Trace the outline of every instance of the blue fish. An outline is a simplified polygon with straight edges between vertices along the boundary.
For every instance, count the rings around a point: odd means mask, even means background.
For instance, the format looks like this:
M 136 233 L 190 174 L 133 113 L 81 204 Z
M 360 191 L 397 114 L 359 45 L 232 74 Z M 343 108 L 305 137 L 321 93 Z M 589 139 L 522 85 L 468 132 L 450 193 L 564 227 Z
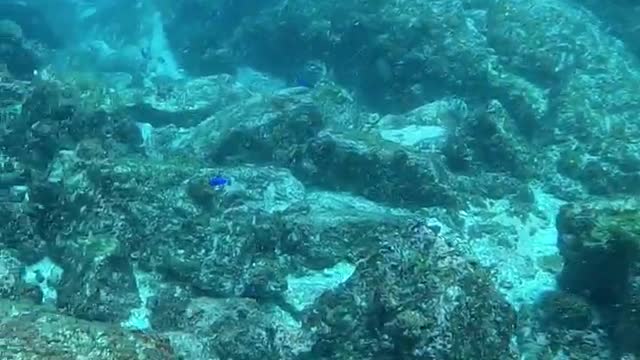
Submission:
M 215 176 L 210 179 L 209 180 L 209 185 L 214 188 L 219 189 L 231 184 L 231 179 L 220 176 Z
M 307 80 L 302 77 L 296 77 L 294 80 L 294 85 L 298 87 L 312 88 L 312 84 Z

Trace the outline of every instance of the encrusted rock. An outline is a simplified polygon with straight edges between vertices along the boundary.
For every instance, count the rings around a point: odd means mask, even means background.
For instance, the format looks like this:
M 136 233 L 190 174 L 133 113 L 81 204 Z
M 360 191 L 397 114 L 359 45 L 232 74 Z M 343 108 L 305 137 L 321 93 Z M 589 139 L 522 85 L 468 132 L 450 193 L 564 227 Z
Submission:
M 113 325 L 86 321 L 53 312 L 49 309 L 30 304 L 0 301 L 0 358 L 10 360 L 25 360 L 48 359 L 54 360 L 75 359 L 114 359 L 165 360 L 175 359 L 175 355 L 166 341 L 152 335 L 136 334 L 123 330 Z

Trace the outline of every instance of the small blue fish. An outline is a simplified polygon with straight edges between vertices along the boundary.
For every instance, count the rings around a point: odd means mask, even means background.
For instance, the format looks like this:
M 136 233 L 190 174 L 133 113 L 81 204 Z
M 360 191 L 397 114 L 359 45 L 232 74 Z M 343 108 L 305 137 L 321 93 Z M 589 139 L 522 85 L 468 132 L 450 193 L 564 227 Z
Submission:
M 299 87 L 312 88 L 313 86 L 313 84 L 302 76 L 296 76 L 294 79 L 294 86 Z
M 220 176 L 213 176 L 209 181 L 209 185 L 214 188 L 219 189 L 220 189 L 228 185 L 231 185 L 231 179 Z

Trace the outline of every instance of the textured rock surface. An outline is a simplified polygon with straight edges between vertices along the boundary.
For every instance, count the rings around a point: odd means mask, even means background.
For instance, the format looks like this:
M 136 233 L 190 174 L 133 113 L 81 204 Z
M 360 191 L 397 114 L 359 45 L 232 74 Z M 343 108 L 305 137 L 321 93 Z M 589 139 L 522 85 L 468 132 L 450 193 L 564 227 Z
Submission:
M 640 276 L 640 210 L 636 201 L 579 204 L 568 206 L 562 209 L 558 217 L 559 239 L 559 246 L 565 264 L 558 282 L 564 289 L 585 299 L 595 306 L 603 315 L 607 321 L 611 322 L 612 341 L 619 347 L 619 351 L 637 354 L 640 350 L 634 340 L 640 336 L 637 314 L 640 310 L 638 280 Z
M 57 325 L 43 330 L 65 339 L 67 331 L 77 337 L 79 350 L 88 338 L 100 345 L 94 350 L 110 355 L 82 354 L 94 358 L 144 358 L 136 341 L 142 340 L 153 350 L 145 358 L 224 359 L 560 359 L 625 358 L 639 355 L 638 205 L 623 198 L 640 194 L 638 65 L 634 56 L 637 8 L 622 1 L 599 7 L 592 1 L 457 0 L 347 1 L 189 1 L 120 2 L 64 2 L 43 17 L 32 4 L 4 1 L 0 9 L 0 298 L 38 301 L 78 320 L 44 312 L 4 312 L 0 329 L 28 334 L 9 338 L 26 358 L 39 357 L 24 345 L 28 336 L 45 336 L 29 323 L 46 318 Z M 42 20 L 60 18 L 76 44 L 47 57 L 59 44 Z M 212 186 L 207 182 L 216 175 L 229 180 L 225 186 Z M 145 332 L 145 336 L 113 329 L 110 324 Z M 50 356 L 74 357 L 66 348 Z M 101 321 L 100 331 L 87 321 Z
M 219 75 L 217 76 L 205 77 L 182 81 L 168 81 L 156 87 L 154 92 L 143 94 L 133 92 L 125 95 L 130 105 L 127 109 L 127 113 L 138 122 L 147 123 L 156 127 L 172 124 L 184 127 L 189 127 L 198 123 L 208 116 L 215 112 L 220 108 L 252 95 L 247 89 L 234 86 L 234 79 L 227 75 Z
M 175 359 L 176 357 L 171 348 L 165 341 L 151 335 L 130 333 L 115 326 L 80 320 L 57 313 L 45 308 L 31 304 L 9 302 L 2 300 L 0 304 L 0 355 L 3 359 L 14 360 L 24 360 L 47 359 L 55 360 L 72 359 L 99 359 L 112 360 L 129 359 L 152 360 Z
M 319 329 L 320 335 L 309 358 L 331 359 L 340 358 L 375 358 L 448 359 L 474 357 L 486 359 L 515 359 L 516 354 L 509 351 L 509 343 L 515 329 L 515 314 L 512 308 L 494 289 L 488 274 L 468 263 L 427 228 L 417 227 L 408 233 L 400 231 L 399 236 L 384 237 L 382 248 L 359 265 L 354 275 L 344 286 L 320 297 L 318 309 L 308 315 L 313 327 Z
M 163 332 L 181 354 L 227 358 L 272 357 L 286 359 L 323 355 L 319 344 L 342 333 L 343 329 L 320 325 L 316 314 L 325 314 L 333 306 L 317 299 L 326 291 L 343 292 L 338 286 L 352 277 L 361 279 L 348 286 L 373 302 L 366 307 L 378 308 L 377 296 L 398 296 L 422 277 L 405 276 L 408 270 L 428 277 L 420 287 L 466 293 L 460 303 L 450 304 L 457 317 L 456 324 L 436 323 L 411 336 L 425 339 L 431 336 L 458 338 L 460 329 L 479 332 L 473 343 L 443 344 L 440 350 L 421 342 L 401 350 L 408 356 L 450 356 L 486 348 L 487 357 L 509 351 L 513 311 L 494 289 L 487 277 L 460 258 L 453 265 L 453 250 L 431 248 L 436 237 L 411 210 L 390 208 L 356 196 L 360 194 L 383 203 L 435 205 L 448 195 L 444 187 L 409 193 L 414 178 L 385 177 L 404 167 L 429 177 L 433 167 L 420 166 L 415 146 L 388 151 L 384 140 L 360 139 L 350 134 L 326 131 L 321 112 L 307 92 L 284 92 L 231 102 L 231 117 L 216 113 L 181 136 L 184 146 L 163 147 L 161 142 L 143 142 L 144 150 L 158 156 L 152 161 L 140 152 L 126 153 L 131 138 L 104 136 L 117 122 L 102 122 L 102 129 L 93 129 L 85 138 L 73 132 L 45 145 L 56 154 L 43 157 L 26 156 L 15 147 L 11 148 L 17 159 L 7 158 L 17 172 L 25 162 L 43 170 L 15 184 L 29 188 L 27 201 L 7 205 L 9 232 L 3 234 L 3 244 L 22 253 L 17 257 L 31 264 L 48 255 L 58 267 L 39 265 L 33 280 L 23 285 L 11 276 L 11 267 L 24 267 L 17 258 L 7 257 L 6 288 L 14 294 L 17 287 L 41 289 L 34 297 L 52 303 L 77 318 L 121 323 L 132 327 L 149 325 Z M 89 106 L 76 113 L 60 106 L 62 82 L 41 85 L 25 101 L 25 116 L 35 123 L 57 119 L 70 124 L 81 124 L 97 116 L 112 120 L 119 110 Z M 427 291 L 420 299 L 432 298 L 432 304 L 412 305 L 405 311 L 432 313 L 447 300 Z M 335 267 L 344 269 L 331 286 L 313 281 L 313 274 Z M 381 169 L 363 183 L 353 182 L 358 176 L 338 173 L 350 168 L 364 175 L 369 164 Z M 223 190 L 212 189 L 207 182 L 208 177 L 222 173 L 233 181 Z M 486 318 L 498 335 L 486 344 L 482 328 L 470 318 Z M 395 294 L 383 295 L 368 283 L 382 274 L 389 277 L 384 287 Z M 330 190 L 351 190 L 351 194 L 307 190 L 306 183 Z M 314 180 L 308 164 L 327 175 L 326 179 Z M 43 245 L 23 248 L 25 235 Z M 476 302 L 486 306 L 482 312 L 465 313 Z M 455 290 L 463 280 L 482 287 Z M 170 126 L 150 136 L 180 133 Z M 349 340 L 356 344 L 367 341 L 361 332 Z M 377 353 L 386 354 L 385 338 L 380 338 Z M 34 126 L 22 129 L 22 136 L 31 137 Z M 369 314 L 363 321 L 375 321 L 381 314 Z M 383 304 L 384 311 L 395 312 L 394 304 Z M 203 155 L 189 158 L 184 155 L 194 150 Z M 320 151 L 327 147 L 335 150 L 325 157 Z M 422 252 L 419 258 L 404 258 L 415 252 Z M 347 309 L 356 305 L 348 302 L 338 305 Z M 40 116 L 43 103 L 51 110 Z M 151 275 L 144 282 L 141 271 Z M 355 267 L 365 258 L 368 265 Z M 413 152 L 416 161 L 405 158 Z M 386 329 L 393 334 L 403 329 Z M 22 234 L 32 228 L 34 235 Z M 264 115 L 265 106 L 273 112 Z

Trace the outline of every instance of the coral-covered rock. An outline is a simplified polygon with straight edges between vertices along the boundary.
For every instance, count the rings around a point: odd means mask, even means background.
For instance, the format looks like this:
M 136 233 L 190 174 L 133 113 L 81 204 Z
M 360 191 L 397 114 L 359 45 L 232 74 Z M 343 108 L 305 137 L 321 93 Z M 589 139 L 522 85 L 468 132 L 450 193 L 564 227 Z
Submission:
M 24 264 L 15 257 L 16 252 L 5 249 L 0 250 L 0 299 L 7 299 L 17 296 L 19 287 L 23 285 L 23 280 L 21 276 L 24 269 Z
M 49 309 L 29 304 L 0 301 L 0 357 L 9 360 L 24 360 L 47 359 L 56 360 L 85 358 L 110 360 L 127 359 L 163 360 L 175 359 L 175 355 L 167 342 L 151 335 L 130 333 L 113 325 L 80 320 L 53 312 Z
M 180 62 L 190 73 L 198 75 L 205 75 L 234 72 L 236 60 L 236 55 L 228 46 L 229 38 L 244 18 L 258 13 L 262 9 L 270 6 L 275 2 L 270 0 L 258 2 L 243 0 L 216 3 L 200 0 L 188 0 L 181 3 L 162 1 L 160 10 L 166 15 L 162 17 L 167 36 L 167 40 L 175 51 L 176 56 Z
M 66 258 L 58 260 L 66 267 L 62 281 L 58 288 L 57 305 L 66 312 L 78 318 L 97 321 L 124 322 L 128 319 L 131 311 L 140 306 L 139 291 L 131 266 L 128 262 L 128 257 L 120 258 L 111 253 L 116 245 L 108 234 L 90 234 L 86 238 L 78 237 L 73 245 L 70 240 L 66 245 L 70 249 L 75 245 L 80 245 L 82 251 L 87 251 L 81 256 L 73 257 L 79 253 L 65 254 Z
M 636 263 L 628 291 L 628 295 L 620 305 L 620 312 L 617 316 L 617 321 L 612 331 L 612 338 L 614 343 L 619 347 L 620 351 L 633 354 L 640 357 L 640 345 L 637 340 L 640 334 L 640 266 Z
M 154 126 L 165 126 L 171 124 L 181 127 L 189 127 L 197 124 L 226 106 L 251 97 L 250 91 L 242 87 L 234 86 L 234 79 L 228 75 L 218 75 L 187 80 L 166 81 L 158 84 L 149 91 L 142 95 L 135 91 L 130 92 L 124 95 L 127 103 L 127 114 L 139 122 L 148 123 Z
M 521 137 L 517 126 L 513 119 L 500 102 L 495 100 L 489 103 L 486 108 L 474 115 L 456 124 L 448 138 L 445 150 L 448 157 L 448 163 L 455 170 L 464 170 L 471 165 L 464 162 L 475 162 L 478 173 L 483 171 L 506 173 L 517 179 L 527 179 L 534 175 L 535 158 L 528 144 Z
M 21 28 L 18 24 L 11 20 L 2 19 L 0 22 L 0 56 L 10 74 L 18 78 L 28 78 L 33 75 L 33 71 L 37 69 L 40 60 L 35 52 L 28 47 Z
M 433 2 L 409 1 L 398 3 L 343 1 L 338 7 L 333 4 L 318 4 L 311 8 L 303 1 L 287 1 L 285 8 L 274 6 L 246 19 L 237 30 L 231 46 L 253 65 L 291 79 L 298 77 L 310 61 L 322 61 L 340 82 L 358 90 L 358 95 L 374 108 L 386 112 L 403 112 L 418 106 L 440 94 L 442 89 L 449 87 L 471 92 L 486 80 L 486 73 L 491 57 L 482 31 L 483 20 L 471 14 L 461 1 L 437 1 Z M 300 46 L 292 48 L 290 44 L 309 44 L 315 44 L 311 47 Z
M 383 242 L 378 253 L 373 254 L 359 265 L 354 275 L 341 287 L 325 294 L 318 300 L 313 311 L 308 312 L 308 321 L 318 333 L 319 339 L 312 349 L 312 357 L 322 359 L 345 358 L 384 358 L 401 357 L 409 359 L 453 359 L 460 358 L 509 359 L 515 358 L 509 344 L 515 330 L 515 313 L 509 304 L 498 294 L 486 272 L 472 265 L 457 254 L 429 229 L 419 226 L 390 237 Z
M 562 208 L 557 220 L 559 234 L 558 245 L 565 264 L 559 278 L 559 284 L 568 291 L 588 300 L 611 325 L 610 330 L 611 340 L 620 351 L 640 356 L 640 349 L 635 341 L 640 335 L 637 312 L 640 312 L 640 288 L 637 283 L 640 276 L 640 208 L 636 201 L 601 201 L 568 205 Z
M 0 246 L 4 248 L 16 250 L 19 258 L 27 262 L 35 262 L 46 256 L 46 243 L 37 228 L 38 218 L 32 213 L 30 205 L 11 203 L 0 204 Z
M 223 299 L 194 298 L 189 305 L 185 314 L 175 326 L 183 332 L 170 332 L 169 338 L 173 347 L 182 354 L 192 354 L 196 352 L 212 357 L 239 359 L 271 358 L 286 359 L 299 359 L 301 355 L 310 349 L 315 339 L 313 335 L 289 314 L 276 307 L 270 306 L 261 306 L 253 300 L 237 298 Z M 193 334 L 190 338 L 184 337 L 184 331 Z
M 582 295 L 596 303 L 610 305 L 617 304 L 624 300 L 628 291 L 631 272 L 640 255 L 640 228 L 638 224 L 640 213 L 637 208 L 624 203 L 613 203 L 601 202 L 598 203 L 575 204 L 564 206 L 557 217 L 557 226 L 559 234 L 558 245 L 565 264 L 559 279 L 560 285 L 568 291 Z
M 376 136 L 355 137 L 351 138 L 340 134 L 322 133 L 309 144 L 307 155 L 313 167 L 313 173 L 304 174 L 305 178 L 334 190 L 348 190 L 374 200 L 396 205 L 415 206 L 442 206 L 454 208 L 460 205 L 453 188 L 449 186 L 449 174 L 439 158 L 435 157 L 422 157 L 419 153 L 393 145 Z
M 449 174 L 438 154 L 422 154 L 419 148 L 406 147 L 383 138 L 374 132 L 359 134 L 353 131 L 344 133 L 325 131 L 325 120 L 314 100 L 313 93 L 297 88 L 282 90 L 270 97 L 260 97 L 237 103 L 223 109 L 191 130 L 180 135 L 180 143 L 159 148 L 158 151 L 201 154 L 201 158 L 214 164 L 224 164 L 241 161 L 252 163 L 274 163 L 290 169 L 292 173 L 305 183 L 335 190 L 347 190 L 371 199 L 397 205 L 425 206 L 442 205 L 456 207 L 458 203 L 449 183 Z
M 591 326 L 594 319 L 594 310 L 584 297 L 577 295 L 560 291 L 553 291 L 543 295 L 540 301 L 541 312 L 544 325 L 561 329 L 569 329 L 582 330 Z

